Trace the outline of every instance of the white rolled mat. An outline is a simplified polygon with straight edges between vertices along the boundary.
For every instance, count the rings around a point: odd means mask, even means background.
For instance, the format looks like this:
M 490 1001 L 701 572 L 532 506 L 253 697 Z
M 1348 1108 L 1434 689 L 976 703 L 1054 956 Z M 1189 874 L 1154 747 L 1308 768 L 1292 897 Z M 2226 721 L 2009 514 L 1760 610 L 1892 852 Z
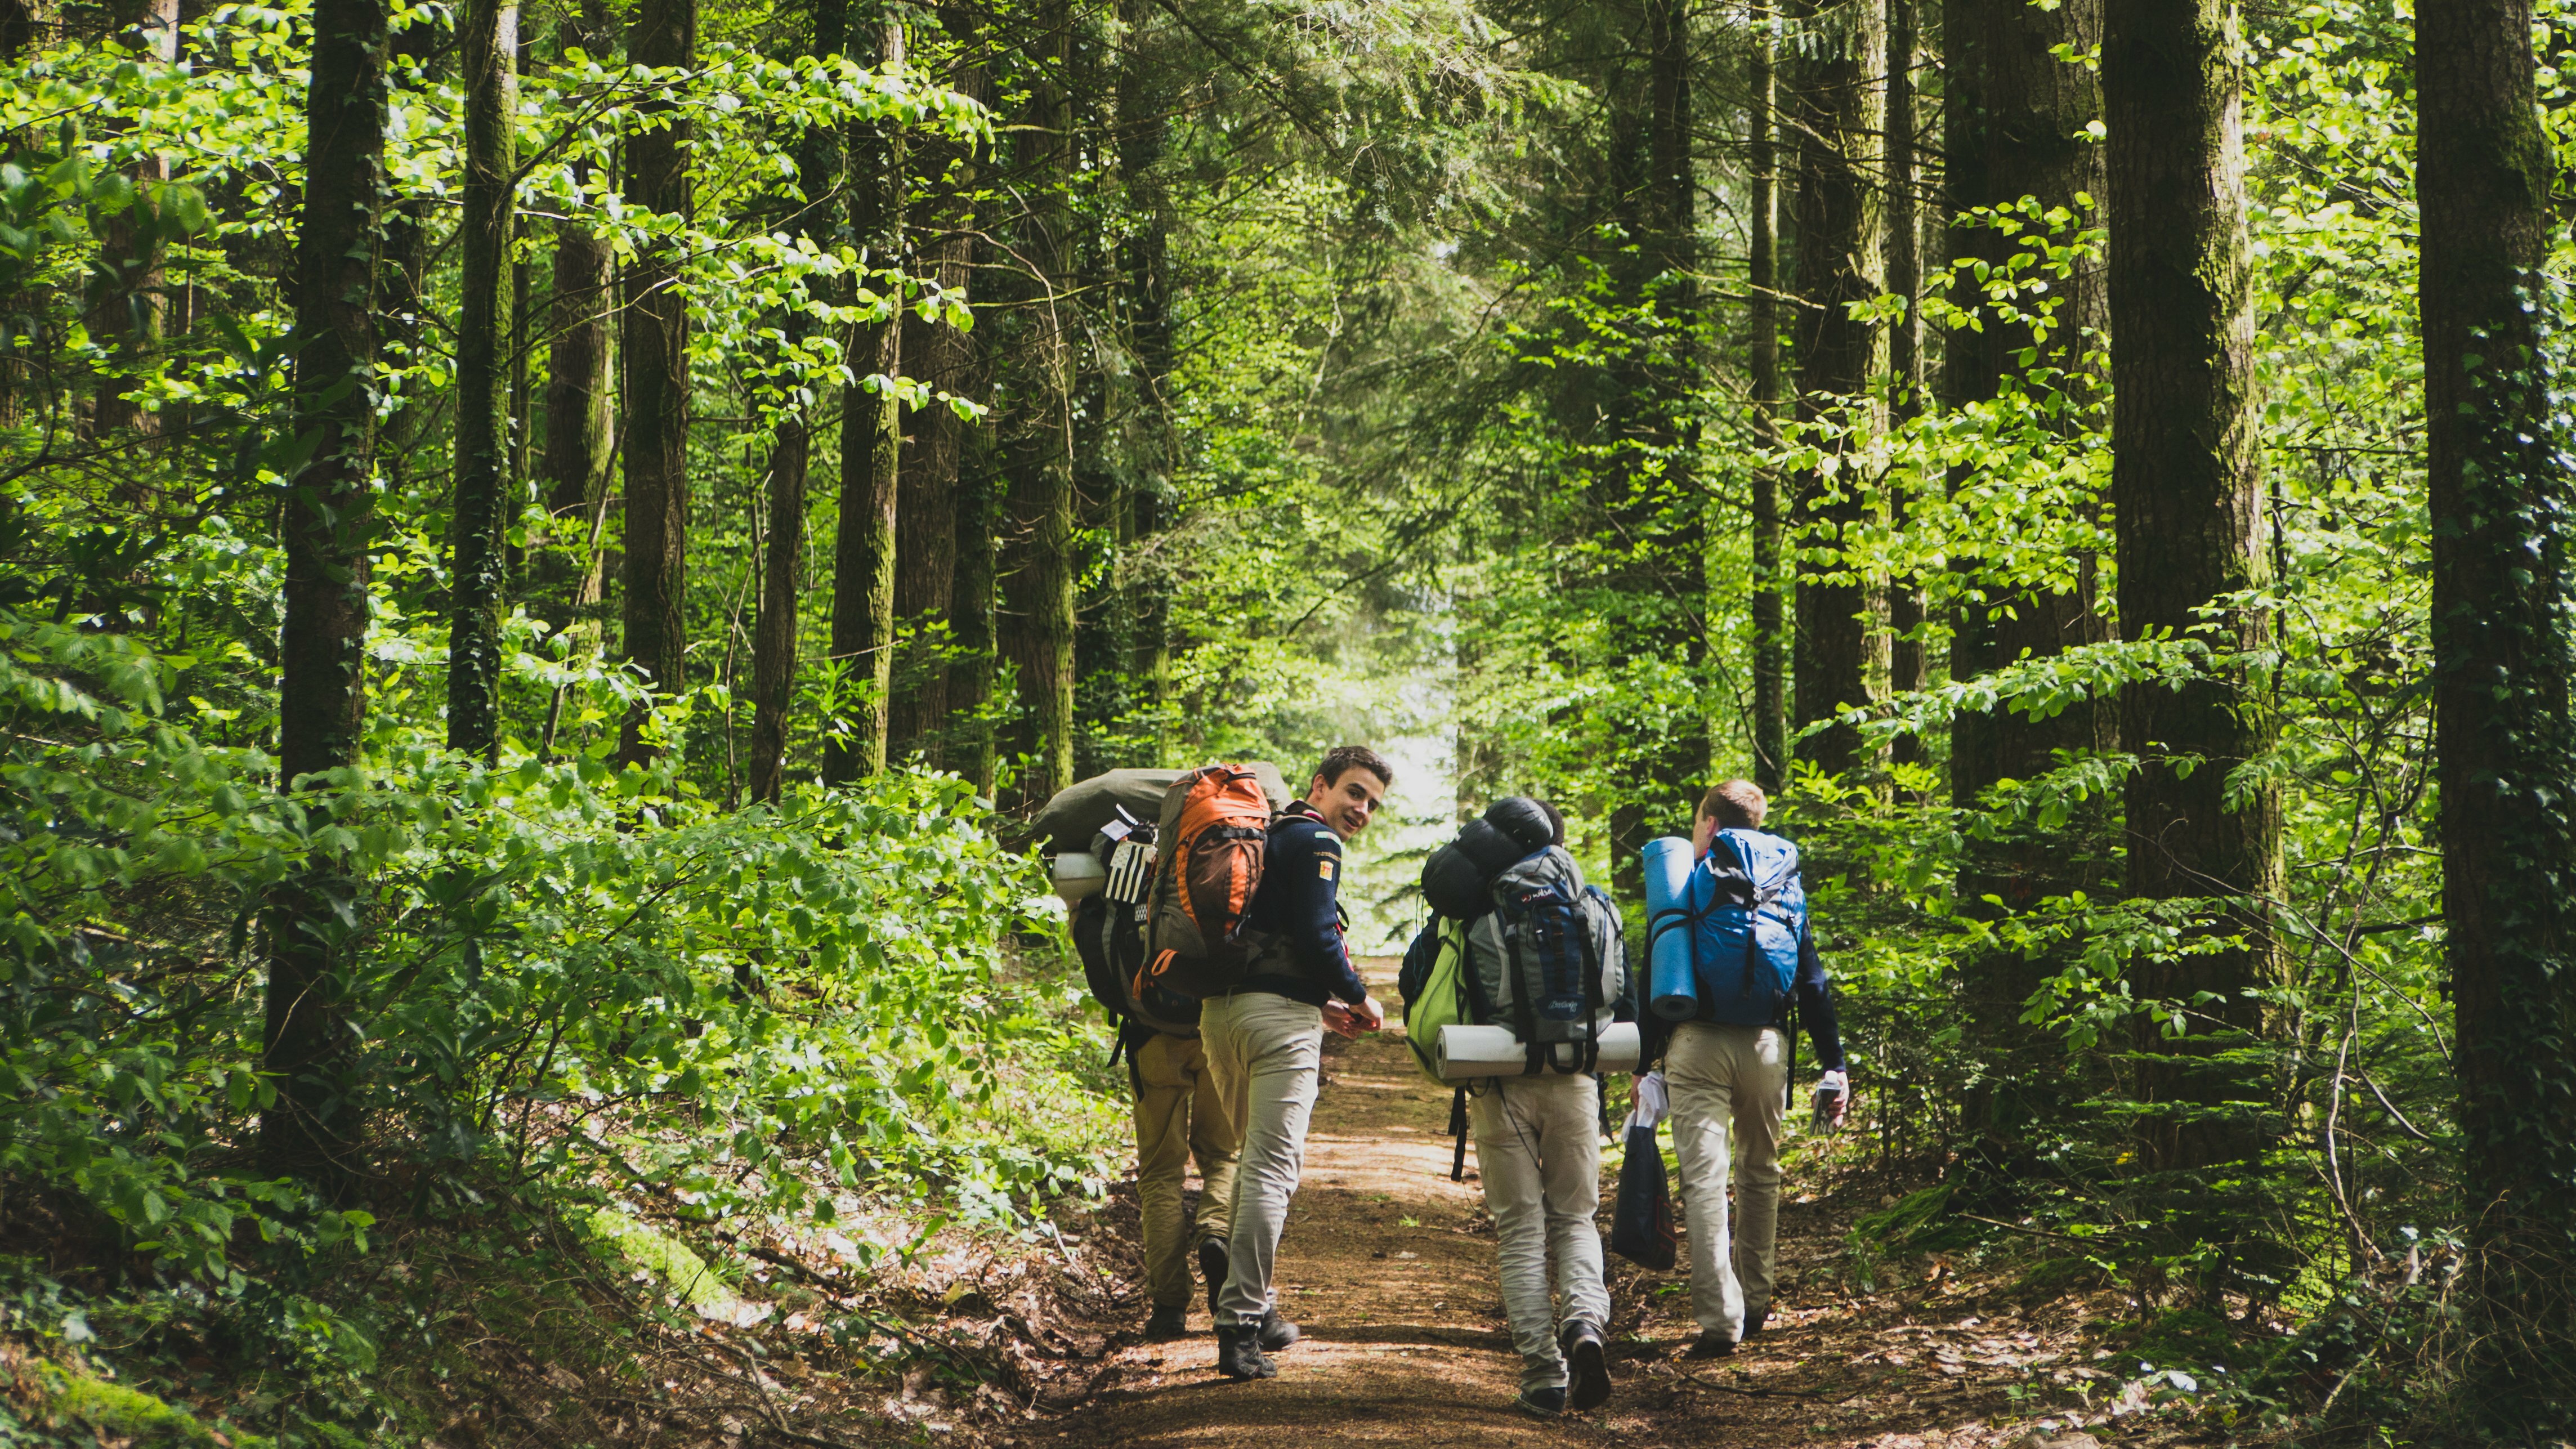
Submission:
M 1500 1026 L 1453 1024 L 1441 1027 L 1435 1052 L 1441 1078 L 1454 1083 L 1478 1078 L 1519 1076 L 1527 1072 L 1527 1051 L 1508 1028 Z M 1640 1051 L 1638 1027 L 1632 1023 L 1612 1023 L 1602 1028 L 1594 1070 L 1606 1073 L 1631 1072 L 1637 1068 Z M 1577 1047 L 1558 1043 L 1553 1049 L 1557 1062 L 1570 1068 L 1577 1059 Z

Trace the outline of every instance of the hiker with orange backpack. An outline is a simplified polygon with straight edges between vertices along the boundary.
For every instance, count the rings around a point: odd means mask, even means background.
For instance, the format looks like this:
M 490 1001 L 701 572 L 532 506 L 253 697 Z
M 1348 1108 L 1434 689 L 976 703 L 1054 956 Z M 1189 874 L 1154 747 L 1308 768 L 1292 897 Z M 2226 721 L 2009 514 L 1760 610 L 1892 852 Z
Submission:
M 1225 1114 L 1243 1126 L 1224 1263 L 1202 1262 L 1217 1292 L 1218 1370 L 1233 1380 L 1268 1378 L 1277 1372 L 1265 1354 L 1295 1343 L 1299 1331 L 1273 1307 L 1271 1285 L 1278 1242 L 1300 1177 L 1308 1122 L 1317 1093 L 1323 1030 L 1351 1037 L 1380 1028 L 1384 1012 L 1368 994 L 1348 955 L 1338 904 L 1343 844 L 1368 826 L 1392 781 L 1392 767 L 1366 747 L 1343 744 L 1325 754 L 1303 799 L 1292 803 L 1269 825 L 1239 924 L 1240 963 L 1204 997 L 1200 1036 Z M 1207 855 L 1185 821 L 1172 839 L 1191 841 L 1195 857 Z

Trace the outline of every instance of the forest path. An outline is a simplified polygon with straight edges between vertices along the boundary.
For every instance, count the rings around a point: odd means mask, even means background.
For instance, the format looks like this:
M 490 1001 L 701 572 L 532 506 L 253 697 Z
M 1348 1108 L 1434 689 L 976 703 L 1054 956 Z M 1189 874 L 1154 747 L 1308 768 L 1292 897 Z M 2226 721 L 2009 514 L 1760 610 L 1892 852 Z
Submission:
M 2034 1362 L 2013 1322 L 1991 1325 L 1939 1283 L 1874 1295 L 1849 1295 L 1826 1274 L 1850 1214 L 1802 1196 L 1796 1167 L 1784 1192 L 1779 1296 L 1771 1327 L 1731 1360 L 1681 1363 L 1675 1356 L 1694 1333 L 1682 1275 L 1647 1274 L 1612 1258 L 1614 1396 L 1595 1413 L 1539 1422 L 1512 1408 L 1519 1374 L 1496 1281 L 1494 1228 L 1482 1208 L 1471 1143 L 1466 1182 L 1450 1182 L 1449 1093 L 1417 1074 L 1395 1019 L 1382 1035 L 1349 1043 L 1328 1035 L 1323 1084 L 1277 1273 L 1280 1307 L 1305 1330 L 1272 1380 L 1238 1384 L 1218 1377 L 1203 1292 L 1192 1308 L 1190 1338 L 1121 1349 L 1106 1388 L 1065 1424 L 1059 1442 L 1141 1449 L 1259 1446 L 1308 1449 L 1363 1445 L 1494 1446 L 1592 1442 L 1631 1445 L 1866 1445 L 1895 1449 L 2016 1442 L 2028 1431 L 1997 1423 L 2005 1382 L 2021 1379 Z M 1380 1000 L 1393 1000 L 1394 959 L 1370 957 L 1361 964 Z M 1604 1149 L 1604 1228 L 1617 1155 Z

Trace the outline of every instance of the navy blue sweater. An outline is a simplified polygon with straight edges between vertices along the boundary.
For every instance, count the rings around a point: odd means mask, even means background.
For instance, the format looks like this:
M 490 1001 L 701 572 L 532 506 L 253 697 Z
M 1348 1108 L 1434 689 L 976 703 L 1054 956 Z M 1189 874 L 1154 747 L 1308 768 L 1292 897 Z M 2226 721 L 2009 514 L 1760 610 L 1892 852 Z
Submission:
M 1260 932 L 1271 940 L 1256 956 L 1245 989 L 1276 994 L 1319 1007 L 1334 996 L 1355 1006 L 1366 999 L 1366 991 L 1348 956 L 1337 898 L 1343 862 L 1341 839 L 1308 806 L 1298 801 L 1271 827 L 1262 878 L 1244 917 L 1247 932 Z

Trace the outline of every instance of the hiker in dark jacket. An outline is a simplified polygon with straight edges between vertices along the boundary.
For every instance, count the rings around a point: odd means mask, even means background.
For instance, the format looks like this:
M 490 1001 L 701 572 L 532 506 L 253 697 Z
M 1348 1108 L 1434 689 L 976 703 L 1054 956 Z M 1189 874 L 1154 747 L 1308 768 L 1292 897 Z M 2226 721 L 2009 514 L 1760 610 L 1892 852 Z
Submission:
M 1788 1083 L 1786 1023 L 1746 1027 L 1709 1019 L 1669 1024 L 1669 1045 L 1657 1040 L 1666 1024 L 1646 1012 L 1643 1058 L 1662 1061 L 1689 1233 L 1692 1305 L 1700 1331 L 1687 1353 L 1701 1358 L 1727 1355 L 1764 1325 L 1772 1297 L 1779 1189 L 1782 1178 L 1778 1157 Z M 1801 930 L 1792 993 L 1824 1074 L 1817 1087 L 1819 1111 L 1839 1126 L 1849 1105 L 1848 1081 L 1830 990 L 1808 926 Z M 1695 855 L 1705 857 L 1720 829 L 1759 830 L 1767 813 L 1767 798 L 1753 782 L 1737 779 L 1712 787 L 1698 809 L 1693 838 Z M 1731 1167 L 1734 1187 L 1732 1222 L 1727 1191 Z
M 1276 1370 L 1265 1354 L 1295 1343 L 1299 1331 L 1273 1308 L 1271 1286 L 1277 1246 L 1301 1172 L 1306 1132 L 1318 1085 L 1322 1033 L 1327 1027 L 1347 1037 L 1378 1029 L 1384 1018 L 1348 958 L 1337 900 L 1345 842 L 1367 827 L 1393 778 L 1390 765 L 1365 747 L 1344 745 L 1325 754 L 1303 800 L 1290 805 L 1270 829 L 1261 879 L 1244 916 L 1244 939 L 1250 952 L 1245 985 L 1204 1002 L 1200 1029 L 1211 1071 L 1232 1119 L 1245 1124 L 1224 1263 L 1202 1262 L 1213 1281 L 1222 1274 L 1216 1314 L 1219 1371 L 1236 1380 L 1274 1376 Z

